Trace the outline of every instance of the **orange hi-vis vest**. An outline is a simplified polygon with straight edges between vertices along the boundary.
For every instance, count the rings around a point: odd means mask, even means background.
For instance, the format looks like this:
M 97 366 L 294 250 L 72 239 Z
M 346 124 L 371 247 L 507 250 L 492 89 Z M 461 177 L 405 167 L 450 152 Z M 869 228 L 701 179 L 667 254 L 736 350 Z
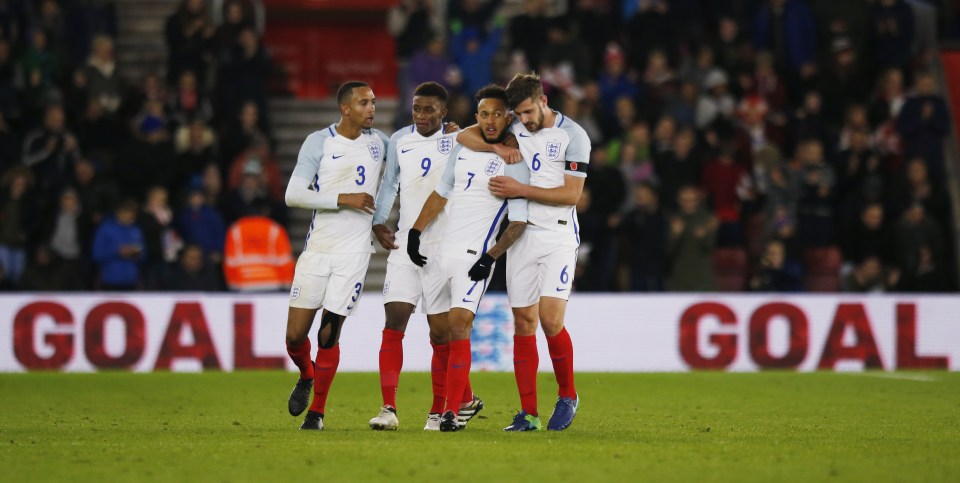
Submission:
M 249 216 L 238 220 L 228 229 L 225 246 L 224 271 L 227 285 L 233 291 L 266 291 L 286 289 L 291 285 L 294 273 L 294 263 L 288 234 L 283 227 L 269 218 L 258 216 Z

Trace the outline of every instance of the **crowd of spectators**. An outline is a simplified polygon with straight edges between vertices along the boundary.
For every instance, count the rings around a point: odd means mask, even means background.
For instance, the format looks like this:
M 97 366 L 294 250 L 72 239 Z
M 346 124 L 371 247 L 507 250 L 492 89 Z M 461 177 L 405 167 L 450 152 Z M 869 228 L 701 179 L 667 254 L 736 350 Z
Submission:
M 956 275 L 942 140 L 951 127 L 947 107 L 928 68 L 937 44 L 938 2 L 931 0 L 838 1 L 834 0 L 531 0 L 519 3 L 500 0 L 404 0 L 388 14 L 387 28 L 396 36 L 401 106 L 407 105 L 414 85 L 438 80 L 452 93 L 448 116 L 462 126 L 473 124 L 471 94 L 480 86 L 533 70 L 542 76 L 551 105 L 582 125 L 593 143 L 587 184 L 578 206 L 582 241 L 575 285 L 581 291 L 829 290 L 866 291 L 954 291 Z M 0 287 L 27 290 L 128 289 L 224 289 L 221 272 L 225 227 L 242 216 L 267 210 L 275 220 L 286 222 L 281 179 L 266 115 L 267 77 L 271 68 L 248 0 L 225 0 L 215 25 L 205 0 L 183 0 L 163 29 L 169 55 L 164 76 L 149 75 L 130 86 L 120 75 L 115 55 L 116 13 L 110 0 L 0 0 Z
M 137 82 L 126 82 L 115 55 L 117 25 L 115 0 L 0 0 L 0 288 L 25 290 L 223 290 L 222 263 L 226 226 L 243 216 L 268 212 L 277 220 L 285 220 L 280 178 L 266 115 L 268 60 L 253 18 L 253 5 L 245 0 L 222 1 L 221 24 L 214 24 L 205 0 L 184 0 L 166 21 L 164 31 L 169 63 Z
M 565 2 L 526 0 L 522 12 L 508 19 L 499 14 L 503 1 L 456 0 L 442 10 L 428 0 L 404 1 L 391 15 L 401 59 L 401 93 L 424 80 L 440 79 L 454 94 L 449 113 L 461 125 L 472 124 L 469 95 L 474 87 L 491 81 L 505 83 L 514 73 L 533 70 L 542 75 L 551 106 L 578 122 L 589 134 L 593 147 L 586 187 L 578 207 L 582 241 L 576 286 L 578 290 L 690 291 L 723 290 L 793 291 L 816 290 L 879 291 L 954 291 L 956 278 L 942 141 L 951 128 L 947 107 L 928 68 L 937 44 L 937 1 L 885 0 L 846 2 L 831 0 L 733 0 L 719 3 L 694 0 L 580 0 Z M 721 282 L 723 266 L 731 264 L 735 277 Z

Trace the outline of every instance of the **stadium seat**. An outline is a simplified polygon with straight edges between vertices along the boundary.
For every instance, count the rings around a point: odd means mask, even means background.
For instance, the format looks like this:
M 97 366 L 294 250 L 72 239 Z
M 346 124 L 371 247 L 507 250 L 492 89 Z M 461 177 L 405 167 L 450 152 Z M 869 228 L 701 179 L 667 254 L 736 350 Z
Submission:
M 804 284 L 807 290 L 813 292 L 837 292 L 839 288 L 840 271 L 842 260 L 839 248 L 834 246 L 807 249 L 804 253 L 805 267 L 805 273 Z
M 725 292 L 729 292 L 742 291 L 745 287 L 747 276 L 747 254 L 744 248 L 719 248 L 714 250 L 713 256 L 714 274 L 716 280 L 717 290 Z

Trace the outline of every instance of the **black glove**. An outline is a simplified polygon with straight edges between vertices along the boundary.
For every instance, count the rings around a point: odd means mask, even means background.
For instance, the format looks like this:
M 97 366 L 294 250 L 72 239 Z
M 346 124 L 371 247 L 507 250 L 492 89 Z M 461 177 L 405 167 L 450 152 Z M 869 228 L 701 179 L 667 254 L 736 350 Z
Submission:
M 487 253 L 484 253 L 471 268 L 468 273 L 472 281 L 479 281 L 487 279 L 491 272 L 492 267 L 495 261 L 495 259 Z
M 410 229 L 408 233 L 407 243 L 406 247 L 407 253 L 413 263 L 420 267 L 424 267 L 428 259 L 419 253 L 421 231 L 414 229 Z

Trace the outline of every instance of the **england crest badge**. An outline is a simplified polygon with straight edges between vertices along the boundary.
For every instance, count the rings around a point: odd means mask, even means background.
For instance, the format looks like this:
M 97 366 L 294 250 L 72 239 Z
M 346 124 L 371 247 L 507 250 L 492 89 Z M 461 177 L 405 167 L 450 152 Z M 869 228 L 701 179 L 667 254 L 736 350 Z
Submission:
M 502 163 L 501 159 L 492 159 L 488 161 L 485 169 L 485 173 L 489 176 L 494 176 L 498 171 Z
M 546 144 L 547 152 L 547 157 L 552 160 L 556 159 L 560 156 L 561 144 L 560 142 L 549 142 Z
M 371 156 L 374 161 L 378 162 L 382 160 L 382 151 L 380 145 L 375 143 L 370 143 L 372 144 L 368 144 L 368 149 Z
M 438 144 L 438 151 L 442 154 L 449 154 L 452 149 L 453 142 L 451 138 L 447 137 L 439 138 L 437 142 Z

